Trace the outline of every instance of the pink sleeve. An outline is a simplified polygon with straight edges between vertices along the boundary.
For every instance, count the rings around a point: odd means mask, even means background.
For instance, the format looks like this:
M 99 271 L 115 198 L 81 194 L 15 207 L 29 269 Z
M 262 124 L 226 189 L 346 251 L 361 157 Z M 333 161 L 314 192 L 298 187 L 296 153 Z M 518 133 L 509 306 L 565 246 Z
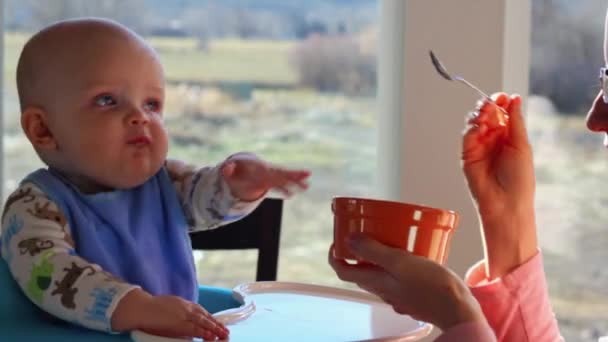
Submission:
M 492 329 L 488 326 L 487 322 L 471 322 L 458 325 L 447 330 L 434 341 L 437 342 L 462 341 L 475 342 L 496 342 L 496 338 L 493 333 Z
M 489 282 L 486 277 L 483 262 L 478 263 L 470 269 L 466 276 L 466 280 L 473 294 L 480 304 L 487 320 L 494 332 L 499 342 L 524 342 L 531 341 L 535 342 L 564 341 L 560 335 L 555 317 L 550 304 L 543 266 L 542 256 L 540 250 L 535 256 L 508 274 L 498 279 Z

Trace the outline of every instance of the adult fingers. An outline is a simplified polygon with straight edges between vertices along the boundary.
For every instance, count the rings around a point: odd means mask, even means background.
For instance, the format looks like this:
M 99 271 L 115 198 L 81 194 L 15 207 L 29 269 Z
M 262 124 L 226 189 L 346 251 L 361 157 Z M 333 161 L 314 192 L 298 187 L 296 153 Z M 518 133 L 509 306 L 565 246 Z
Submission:
M 486 124 L 468 124 L 464 131 L 462 145 L 462 155 L 461 159 L 465 162 L 471 160 L 479 159 L 479 156 L 483 156 L 484 146 L 481 142 L 486 133 L 488 129 Z
M 507 93 L 503 92 L 498 92 L 491 95 L 491 99 L 499 106 L 505 109 L 507 108 L 511 100 L 511 99 Z
M 483 99 L 478 101 L 476 110 L 479 114 L 474 121 L 475 124 L 480 124 L 485 123 L 492 129 L 496 129 L 501 126 L 505 126 L 507 118 L 505 118 L 505 114 L 511 101 L 510 97 L 504 93 L 497 93 L 492 95 L 491 100 Z
M 372 265 L 351 265 L 341 260 L 334 258 L 332 252 L 333 246 L 329 255 L 329 262 L 336 273 L 341 280 L 354 283 L 364 290 L 374 294 L 381 298 L 383 301 L 392 306 L 397 313 L 418 316 L 421 310 L 423 311 L 427 304 L 421 301 L 421 292 L 414 290 L 408 280 L 396 277 L 380 267 Z
M 386 270 L 392 276 L 406 282 L 409 277 L 422 267 L 425 267 L 430 261 L 422 257 L 414 255 L 405 251 L 385 245 L 362 234 L 355 233 L 349 237 L 349 246 L 351 251 L 359 258 L 378 266 L 382 269 Z
M 477 163 L 488 159 L 497 148 L 497 144 L 503 136 L 502 132 L 499 130 L 491 130 L 484 124 L 477 126 L 470 126 L 464 134 L 463 139 L 461 158 L 464 167 L 469 167 Z
M 513 95 L 510 104 L 508 108 L 509 117 L 509 137 L 512 144 L 517 147 L 525 147 L 529 145 L 527 132 L 524 119 L 521 110 L 522 98 L 518 95 Z
M 395 281 L 386 271 L 374 265 L 360 264 L 349 264 L 343 260 L 337 259 L 333 256 L 334 248 L 332 244 L 328 257 L 328 261 L 330 265 L 334 270 L 340 280 L 353 283 L 361 288 L 378 296 L 386 302 L 390 304 L 391 302 L 390 294 L 391 286 Z
M 372 265 L 360 265 L 362 264 L 355 265 L 349 264 L 342 260 L 337 259 L 330 255 L 329 259 L 329 263 L 336 273 L 339 279 L 343 281 L 366 285 L 366 287 L 379 287 L 380 284 L 383 283 L 386 277 L 386 271 Z
M 364 279 L 369 276 L 371 278 L 376 275 L 377 275 L 380 270 L 376 267 L 372 265 L 358 264 L 350 264 L 343 260 L 335 258 L 335 246 L 332 244 L 329 250 L 328 255 L 328 262 L 333 269 L 341 280 L 350 282 L 354 282 L 359 279 Z
M 497 126 L 492 117 L 496 115 L 495 111 L 500 110 L 494 107 L 497 105 L 502 108 L 510 106 L 511 100 L 506 93 L 496 93 L 491 96 L 495 104 L 483 99 L 479 100 L 477 104 L 476 110 L 468 114 L 465 121 L 466 125 L 463 135 L 462 148 L 462 159 L 465 163 L 482 159 L 487 155 L 488 149 L 493 149 L 493 144 L 497 135 L 502 135 L 504 130 Z

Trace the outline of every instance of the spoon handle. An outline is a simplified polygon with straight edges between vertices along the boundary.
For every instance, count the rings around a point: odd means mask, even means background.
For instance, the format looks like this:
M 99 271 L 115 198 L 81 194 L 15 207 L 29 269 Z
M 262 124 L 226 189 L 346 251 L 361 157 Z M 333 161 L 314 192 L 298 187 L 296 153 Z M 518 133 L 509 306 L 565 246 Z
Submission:
M 481 96 L 498 107 L 504 114 L 508 114 L 505 109 L 497 105 L 495 101 L 487 94 L 477 87 L 465 79 L 457 75 L 452 77 L 453 80 L 459 81 L 474 90 Z

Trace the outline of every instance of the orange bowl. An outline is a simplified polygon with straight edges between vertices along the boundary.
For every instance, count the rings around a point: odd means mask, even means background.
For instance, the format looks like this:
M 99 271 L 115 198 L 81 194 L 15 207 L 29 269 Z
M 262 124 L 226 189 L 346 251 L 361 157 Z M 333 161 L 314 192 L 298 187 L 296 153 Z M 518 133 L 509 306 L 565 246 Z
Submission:
M 355 232 L 365 234 L 386 245 L 405 250 L 417 255 L 429 258 L 441 264 L 446 263 L 452 234 L 458 224 L 459 217 L 456 212 L 414 204 L 354 197 L 335 197 L 332 201 L 332 210 L 334 214 L 334 235 L 335 257 L 341 259 L 360 262 L 349 250 L 347 244 L 348 236 Z

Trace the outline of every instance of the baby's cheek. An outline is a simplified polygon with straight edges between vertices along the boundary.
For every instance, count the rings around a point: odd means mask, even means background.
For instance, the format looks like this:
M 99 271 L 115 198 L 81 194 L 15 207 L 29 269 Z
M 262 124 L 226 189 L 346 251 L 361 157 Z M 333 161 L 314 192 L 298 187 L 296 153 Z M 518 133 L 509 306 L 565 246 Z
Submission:
M 156 147 L 161 159 L 165 159 L 168 153 L 169 146 L 169 135 L 167 130 L 165 126 L 158 126 L 158 129 L 155 135 Z

